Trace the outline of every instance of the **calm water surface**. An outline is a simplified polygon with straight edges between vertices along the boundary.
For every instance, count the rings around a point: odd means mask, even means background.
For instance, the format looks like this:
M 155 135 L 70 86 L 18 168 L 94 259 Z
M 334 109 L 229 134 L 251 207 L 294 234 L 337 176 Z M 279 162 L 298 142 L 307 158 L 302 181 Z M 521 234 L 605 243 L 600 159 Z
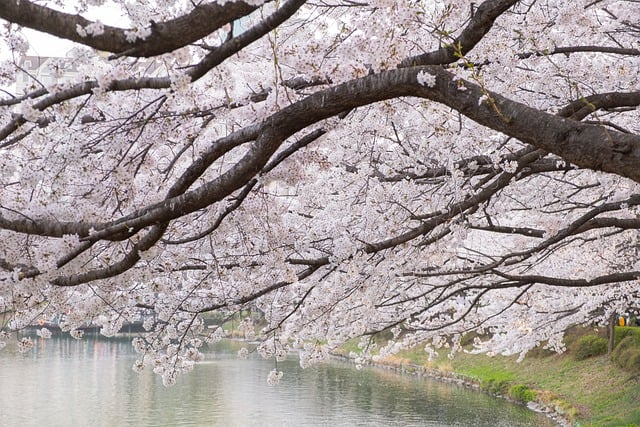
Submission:
M 266 384 L 267 373 L 273 368 L 273 362 L 254 358 L 243 360 L 236 358 L 237 343 L 228 343 L 212 348 L 205 361 L 197 366 L 191 374 L 181 376 L 174 387 L 165 388 L 157 376 L 149 372 L 137 374 L 131 368 L 135 358 L 129 339 L 109 340 L 85 338 L 79 341 L 66 337 L 55 337 L 49 340 L 39 340 L 32 351 L 24 355 L 18 354 L 9 346 L 0 352 L 0 426 L 328 426 L 459 426 L 488 427 L 553 426 L 551 421 L 522 407 L 459 387 L 375 369 L 357 370 L 351 365 L 336 362 L 302 370 L 295 359 L 278 364 L 284 375 L 279 386 L 271 387 Z

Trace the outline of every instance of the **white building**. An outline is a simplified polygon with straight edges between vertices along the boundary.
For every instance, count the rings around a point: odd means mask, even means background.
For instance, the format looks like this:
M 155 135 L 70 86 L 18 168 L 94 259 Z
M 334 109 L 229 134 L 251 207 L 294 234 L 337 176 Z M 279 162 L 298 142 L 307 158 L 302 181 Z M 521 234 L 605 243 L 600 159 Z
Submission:
M 60 57 L 49 57 L 25 55 L 19 59 L 18 63 L 19 69 L 16 78 L 15 93 L 19 95 L 44 87 L 49 87 L 54 84 L 78 80 L 79 71 L 76 65 L 70 58 Z M 156 77 L 166 75 L 165 69 L 162 63 L 151 59 L 142 58 L 135 61 L 130 67 L 132 75 L 151 77 Z M 108 61 L 105 54 L 96 56 L 95 61 Z
M 62 83 L 71 80 L 78 76 L 78 71 L 71 60 L 65 58 L 55 57 L 45 57 L 26 55 L 19 59 L 18 64 L 20 69 L 16 77 L 16 93 L 20 94 L 28 92 L 44 87 L 48 87 L 56 83 Z

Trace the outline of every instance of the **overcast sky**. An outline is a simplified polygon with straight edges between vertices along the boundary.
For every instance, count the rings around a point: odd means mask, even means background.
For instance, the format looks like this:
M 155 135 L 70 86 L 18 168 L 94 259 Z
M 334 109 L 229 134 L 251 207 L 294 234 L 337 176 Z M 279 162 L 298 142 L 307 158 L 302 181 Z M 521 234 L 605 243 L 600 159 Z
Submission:
M 74 43 L 36 31 L 26 29 L 22 31 L 28 40 L 31 46 L 28 53 L 32 55 L 45 56 L 64 56 L 74 45 Z M 120 8 L 107 0 L 103 6 L 95 7 L 90 7 L 89 11 L 82 16 L 93 21 L 99 19 L 103 24 L 119 27 L 127 27 L 126 22 L 120 12 Z M 0 57 L 7 58 L 9 54 L 6 45 L 0 42 Z M 65 12 L 74 13 L 73 6 L 74 1 L 70 1 L 65 4 L 70 6 Z

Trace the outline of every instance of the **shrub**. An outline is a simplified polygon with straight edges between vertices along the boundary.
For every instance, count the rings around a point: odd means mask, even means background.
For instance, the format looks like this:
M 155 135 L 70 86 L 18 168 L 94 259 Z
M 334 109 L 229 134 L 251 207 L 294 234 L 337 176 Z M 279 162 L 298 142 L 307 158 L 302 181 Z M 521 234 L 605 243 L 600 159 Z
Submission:
M 594 335 L 585 335 L 576 340 L 572 347 L 573 352 L 576 360 L 583 360 L 587 358 L 602 355 L 607 353 L 608 344 L 607 339 Z
M 638 339 L 635 335 L 628 335 L 619 342 L 612 354 L 612 359 L 615 364 L 622 369 L 633 372 L 640 372 L 640 343 Z
M 498 395 L 504 395 L 508 390 L 508 382 L 503 380 L 497 380 L 492 378 L 481 382 L 481 389 L 491 394 Z
M 616 327 L 614 334 L 614 340 L 615 346 L 619 345 L 625 338 L 630 336 L 635 338 L 637 346 L 640 346 L 640 328 L 636 327 Z
M 622 339 L 615 347 L 613 351 L 611 356 L 613 361 L 617 363 L 618 360 L 624 352 L 628 349 L 635 347 L 635 341 L 633 337 L 628 336 Z
M 535 391 L 531 390 L 527 385 L 521 384 L 516 384 L 509 389 L 509 396 L 515 400 L 525 402 L 535 401 L 536 397 Z
M 630 351 L 627 351 L 627 356 L 625 365 L 625 369 L 634 372 L 640 372 L 640 348 L 635 348 Z

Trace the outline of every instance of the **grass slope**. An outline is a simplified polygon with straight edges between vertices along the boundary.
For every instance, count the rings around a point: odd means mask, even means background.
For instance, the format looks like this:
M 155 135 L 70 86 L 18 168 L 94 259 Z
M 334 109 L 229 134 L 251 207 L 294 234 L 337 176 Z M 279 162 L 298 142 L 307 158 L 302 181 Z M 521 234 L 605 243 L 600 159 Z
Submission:
M 537 350 L 518 363 L 515 357 L 476 355 L 461 352 L 451 361 L 444 355 L 432 362 L 428 361 L 427 354 L 420 349 L 401 352 L 395 356 L 389 358 L 384 362 L 395 365 L 418 365 L 463 375 L 475 379 L 487 391 L 525 401 L 534 400 L 557 409 L 577 426 L 586 427 L 640 426 L 640 369 L 632 371 L 622 369 L 612 361 L 609 356 L 603 355 L 577 360 L 574 342 L 586 333 L 593 333 L 593 329 L 583 328 L 583 331 L 572 331 L 567 337 L 568 352 L 561 355 Z
M 481 382 L 506 380 L 511 384 L 525 384 L 536 391 L 537 397 L 544 403 L 551 403 L 561 408 L 569 417 L 583 426 L 609 426 L 640 425 L 640 382 L 637 375 L 622 370 L 613 364 L 606 355 L 578 361 L 574 360 L 570 354 L 538 357 L 528 357 L 518 364 L 515 357 L 488 357 L 477 355 L 461 354 L 451 362 L 452 369 L 457 372 L 478 378 Z

